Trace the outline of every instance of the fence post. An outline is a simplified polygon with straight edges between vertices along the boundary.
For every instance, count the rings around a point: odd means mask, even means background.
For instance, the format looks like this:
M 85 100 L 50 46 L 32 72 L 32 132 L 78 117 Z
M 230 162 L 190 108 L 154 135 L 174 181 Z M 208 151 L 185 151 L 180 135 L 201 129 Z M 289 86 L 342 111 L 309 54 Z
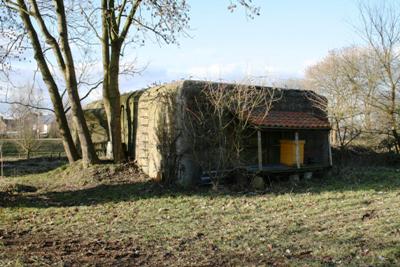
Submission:
M 257 131 L 258 147 L 258 167 L 259 171 L 262 171 L 263 166 L 262 165 L 262 140 L 261 131 L 259 130 Z

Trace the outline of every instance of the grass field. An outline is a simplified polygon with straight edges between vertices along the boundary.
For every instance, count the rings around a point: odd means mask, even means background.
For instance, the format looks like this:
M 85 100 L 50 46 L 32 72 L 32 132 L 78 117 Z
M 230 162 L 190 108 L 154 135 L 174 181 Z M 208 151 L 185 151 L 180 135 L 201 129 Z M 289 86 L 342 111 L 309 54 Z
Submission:
M 232 266 L 264 265 L 287 266 L 400 266 L 400 170 L 385 168 L 349 170 L 340 175 L 303 181 L 296 185 L 286 182 L 272 181 L 267 191 L 262 193 L 221 191 L 215 192 L 205 188 L 187 191 L 155 184 L 145 178 L 132 166 L 105 165 L 84 170 L 77 165 L 70 167 L 63 166 L 46 173 L 3 179 L 0 183 L 0 266 L 36 266 L 52 265 L 61 266 L 102 265 L 131 266 Z
M 42 139 L 38 139 L 38 148 L 31 152 L 31 157 L 38 157 L 49 156 L 58 157 L 59 155 L 64 156 L 65 154 L 63 146 L 61 139 L 53 138 L 44 138 Z M 22 158 L 26 158 L 25 152 L 15 139 L 1 139 L 0 144 L 2 148 L 3 156 L 5 157 Z

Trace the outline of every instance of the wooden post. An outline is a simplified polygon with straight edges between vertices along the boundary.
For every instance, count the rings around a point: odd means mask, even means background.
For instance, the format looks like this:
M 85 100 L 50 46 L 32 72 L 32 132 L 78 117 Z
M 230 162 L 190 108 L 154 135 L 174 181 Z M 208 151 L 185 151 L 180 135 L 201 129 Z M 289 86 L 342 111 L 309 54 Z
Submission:
M 328 147 L 329 163 L 330 167 L 334 166 L 333 165 L 332 158 L 332 153 L 330 139 L 328 134 Z
M 262 171 L 262 148 L 261 131 L 259 130 L 257 131 L 258 147 L 258 167 L 259 171 Z
M 299 134 L 296 130 L 295 135 L 295 153 L 296 161 L 296 165 L 299 170 L 300 167 L 300 157 L 299 140 Z

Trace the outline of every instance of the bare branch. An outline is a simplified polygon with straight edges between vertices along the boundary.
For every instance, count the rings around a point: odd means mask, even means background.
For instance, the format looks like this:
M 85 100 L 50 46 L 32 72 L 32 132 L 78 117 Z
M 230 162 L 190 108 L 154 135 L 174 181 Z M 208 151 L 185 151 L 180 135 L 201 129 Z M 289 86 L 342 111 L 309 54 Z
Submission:
M 103 81 L 98 81 L 100 82 L 97 82 L 94 86 L 90 88 L 86 94 L 82 97 L 81 96 L 80 101 L 82 101 L 88 97 L 91 93 L 101 85 L 103 84 Z M 69 105 L 65 110 L 64 112 L 67 113 L 71 108 Z
M 47 108 L 33 105 L 24 103 L 17 101 L 1 101 L 0 99 L 0 103 L 2 104 L 17 105 L 18 105 L 34 109 L 39 110 L 44 110 L 49 111 L 54 113 L 54 110 L 50 108 Z

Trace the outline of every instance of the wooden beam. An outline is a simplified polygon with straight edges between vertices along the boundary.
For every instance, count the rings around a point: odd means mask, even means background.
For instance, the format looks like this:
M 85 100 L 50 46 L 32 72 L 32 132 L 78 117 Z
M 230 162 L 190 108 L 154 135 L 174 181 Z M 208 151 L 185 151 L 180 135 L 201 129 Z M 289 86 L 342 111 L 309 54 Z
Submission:
M 259 171 L 262 171 L 262 146 L 261 131 L 259 130 L 257 131 L 258 147 L 258 167 Z
M 300 167 L 300 156 L 299 139 L 299 134 L 296 130 L 295 135 L 295 153 L 296 161 L 296 165 L 299 170 Z

